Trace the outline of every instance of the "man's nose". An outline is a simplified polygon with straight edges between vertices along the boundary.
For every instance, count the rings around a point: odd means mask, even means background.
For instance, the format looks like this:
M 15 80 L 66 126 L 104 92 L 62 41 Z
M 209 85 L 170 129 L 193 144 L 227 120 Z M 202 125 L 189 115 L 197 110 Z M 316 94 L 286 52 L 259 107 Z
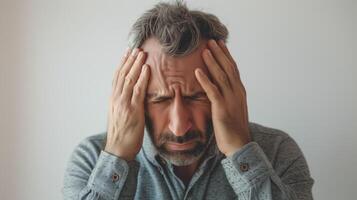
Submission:
M 174 102 L 172 107 L 170 111 L 170 116 L 169 129 L 177 136 L 181 136 L 185 135 L 187 131 L 191 128 L 192 124 L 190 120 L 190 113 L 186 106 L 182 102 L 181 98 L 174 98 Z

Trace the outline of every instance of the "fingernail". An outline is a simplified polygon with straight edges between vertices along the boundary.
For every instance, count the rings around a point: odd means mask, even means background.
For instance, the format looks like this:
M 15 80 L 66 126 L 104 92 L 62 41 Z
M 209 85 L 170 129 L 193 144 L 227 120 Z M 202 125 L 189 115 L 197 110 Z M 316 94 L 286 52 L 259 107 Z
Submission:
M 139 50 L 140 49 L 136 48 L 132 51 L 131 55 L 134 56 L 136 56 L 138 54 Z
M 197 68 L 196 70 L 199 75 L 202 75 L 202 73 L 201 69 Z
M 143 52 L 139 52 L 138 57 L 138 59 L 141 59 L 143 57 L 144 53 Z
M 216 47 L 217 45 L 216 41 L 212 39 L 211 42 L 212 45 Z
M 225 42 L 221 39 L 220 38 L 219 43 L 224 46 L 225 46 Z
M 206 49 L 206 54 L 211 57 L 212 57 L 212 55 L 209 49 Z
M 129 48 L 131 47 L 127 47 L 127 49 L 125 51 L 124 57 L 127 57 L 131 49 Z

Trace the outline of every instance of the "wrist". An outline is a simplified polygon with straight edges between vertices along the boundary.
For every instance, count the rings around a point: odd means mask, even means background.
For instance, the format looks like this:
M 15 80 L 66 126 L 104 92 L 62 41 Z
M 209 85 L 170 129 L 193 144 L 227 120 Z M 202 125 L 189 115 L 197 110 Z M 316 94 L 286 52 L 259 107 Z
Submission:
M 105 147 L 104 151 L 115 156 L 120 158 L 128 162 L 131 161 L 135 160 L 136 155 L 135 157 L 135 155 L 131 155 L 127 153 L 123 153 L 122 151 L 118 150 L 114 150 L 108 147 Z
M 227 149 L 224 154 L 225 154 L 226 157 L 228 157 L 232 155 L 236 152 L 243 148 L 246 144 L 247 144 L 252 140 L 245 140 L 243 141 L 239 140 L 235 143 L 233 144 L 235 145 L 232 145 L 228 148 Z

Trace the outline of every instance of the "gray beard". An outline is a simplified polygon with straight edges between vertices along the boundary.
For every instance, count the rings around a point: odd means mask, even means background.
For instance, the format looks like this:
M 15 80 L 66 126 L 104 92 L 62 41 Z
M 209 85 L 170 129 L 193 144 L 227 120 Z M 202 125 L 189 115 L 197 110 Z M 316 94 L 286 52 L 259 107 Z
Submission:
M 213 134 L 211 134 L 206 145 L 202 148 L 198 148 L 198 150 L 197 151 L 193 153 L 189 152 L 185 153 L 180 153 L 182 152 L 175 153 L 159 150 L 158 149 L 158 154 L 166 160 L 176 166 L 185 166 L 190 165 L 200 160 L 210 145 L 213 138 Z
M 153 143 L 158 152 L 159 156 L 160 156 L 169 162 L 176 166 L 185 166 L 190 165 L 200 160 L 200 159 L 205 153 L 208 148 L 211 144 L 213 139 L 214 139 L 213 135 L 213 125 L 211 120 L 209 120 L 206 124 L 206 126 L 204 132 L 206 140 L 204 143 L 200 142 L 197 142 L 194 148 L 189 150 L 176 152 L 168 151 L 162 146 L 163 145 L 159 146 L 158 145 L 153 137 L 153 132 L 151 119 L 147 116 L 145 117 L 146 123 L 146 127 L 145 127 Z

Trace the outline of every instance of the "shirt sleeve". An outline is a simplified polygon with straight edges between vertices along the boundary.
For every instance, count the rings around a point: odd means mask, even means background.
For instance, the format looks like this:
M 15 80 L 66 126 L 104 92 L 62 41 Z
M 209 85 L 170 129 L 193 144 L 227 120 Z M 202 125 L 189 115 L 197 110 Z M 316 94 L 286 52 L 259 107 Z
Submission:
M 95 148 L 95 145 L 87 142 L 81 142 L 71 155 L 64 177 L 64 185 L 62 189 L 62 193 L 65 200 L 95 200 L 133 199 L 136 188 L 137 175 L 139 167 L 139 163 L 136 161 L 132 161 L 128 162 L 101 149 L 98 156 L 98 149 Z
M 304 200 L 312 200 L 312 186 L 314 182 L 310 175 L 307 163 L 301 151 L 293 139 L 289 137 L 280 144 L 275 162 L 276 169 L 274 169 L 259 144 L 255 142 L 248 143 L 232 155 L 226 158 L 221 161 L 228 180 L 236 194 L 238 199 L 251 200 Z

